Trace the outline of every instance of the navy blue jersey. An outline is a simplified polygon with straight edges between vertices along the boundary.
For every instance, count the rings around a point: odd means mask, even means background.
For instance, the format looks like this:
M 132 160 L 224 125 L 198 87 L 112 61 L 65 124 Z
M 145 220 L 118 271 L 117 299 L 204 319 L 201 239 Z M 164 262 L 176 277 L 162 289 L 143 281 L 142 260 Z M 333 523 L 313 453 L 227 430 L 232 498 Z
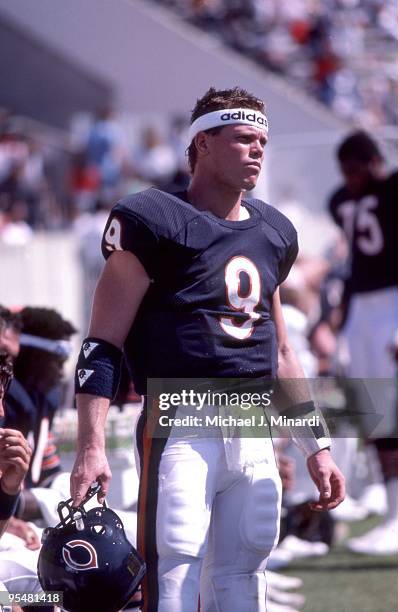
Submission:
M 368 189 L 360 199 L 354 200 L 345 186 L 334 193 L 330 200 L 329 205 L 330 212 L 334 220 L 343 230 L 350 244 L 350 263 L 347 282 L 348 293 L 352 294 L 371 291 L 398 285 L 398 171 L 384 180 L 374 181 L 368 185 Z
M 48 444 L 46 431 L 46 438 L 43 446 L 42 433 L 42 423 L 44 418 L 48 418 L 50 427 L 61 400 L 61 386 L 56 386 L 46 394 L 24 386 L 14 377 L 5 397 L 5 415 L 2 427 L 14 429 L 22 432 L 30 441 L 33 452 L 28 472 L 25 478 L 26 487 L 38 486 L 45 479 L 56 474 L 61 471 L 60 461 L 55 447 L 52 441 Z M 40 460 L 38 467 L 33 469 L 33 465 Z M 39 459 L 36 458 L 37 452 L 41 453 Z M 51 457 L 48 456 L 51 449 Z
M 140 260 L 152 281 L 140 307 L 124 346 L 125 355 L 137 392 L 146 393 L 146 378 L 275 377 L 277 357 L 274 325 L 271 316 L 272 297 L 277 287 L 287 276 L 298 252 L 296 231 L 288 219 L 272 207 L 258 200 L 243 200 L 242 204 L 249 210 L 250 218 L 240 221 L 220 219 L 209 211 L 199 211 L 185 200 L 186 194 L 170 195 L 156 189 L 150 189 L 122 200 L 113 208 L 105 229 L 102 246 L 106 259 L 114 250 L 129 250 Z
M 17 379 L 13 378 L 5 397 L 5 414 L 3 427 L 14 429 L 21 431 L 26 438 L 29 433 L 34 431 L 35 427 L 37 412 L 36 408 L 32 400 L 27 391 Z

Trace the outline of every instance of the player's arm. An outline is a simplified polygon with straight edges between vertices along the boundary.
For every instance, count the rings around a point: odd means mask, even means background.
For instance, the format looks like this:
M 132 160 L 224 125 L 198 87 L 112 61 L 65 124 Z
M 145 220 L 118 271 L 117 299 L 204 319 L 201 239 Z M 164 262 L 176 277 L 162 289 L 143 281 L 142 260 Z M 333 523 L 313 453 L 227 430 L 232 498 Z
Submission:
M 133 322 L 142 300 L 150 284 L 150 280 L 143 266 L 135 255 L 127 251 L 115 251 L 109 258 L 106 263 L 95 292 L 89 334 L 89 338 L 95 343 L 99 356 L 94 363 L 95 352 L 87 356 L 87 363 L 85 367 L 77 369 L 81 376 L 82 392 L 76 395 L 78 414 L 77 458 L 71 476 L 71 492 L 75 505 L 80 504 L 92 482 L 98 479 L 102 485 L 99 500 L 103 499 L 107 491 L 111 474 L 105 454 L 105 423 L 112 393 L 106 388 L 114 386 L 119 374 L 116 362 L 122 346 Z M 86 389 L 99 392 L 85 392 L 84 379 L 91 370 Z
M 277 374 L 279 379 L 287 379 L 285 386 L 286 392 L 289 392 L 288 384 L 291 383 L 290 395 L 295 398 L 296 403 L 307 401 L 311 399 L 310 393 L 308 385 L 301 382 L 305 377 L 304 372 L 294 350 L 289 343 L 281 305 L 279 288 L 278 287 L 273 296 L 272 312 L 272 316 L 275 326 L 278 350 L 278 370 Z M 298 379 L 296 383 L 294 379 Z
M 31 456 L 31 450 L 27 442 L 21 432 L 11 429 L 0 429 L 0 472 L 1 476 L 0 481 L 0 537 L 6 529 L 9 520 L 15 511 L 25 476 L 28 470 Z
M 275 325 L 278 348 L 278 363 L 279 395 L 289 417 L 302 416 L 307 409 L 310 413 L 312 401 L 309 386 L 305 379 L 303 370 L 293 349 L 289 343 L 283 316 L 278 288 L 273 297 L 273 303 L 272 314 Z M 313 510 L 325 510 L 334 508 L 344 499 L 345 491 L 344 477 L 333 461 L 329 448 L 324 448 L 327 443 L 325 435 L 316 431 L 312 432 L 309 427 L 307 432 L 303 432 L 303 437 L 298 445 L 307 457 L 307 464 L 310 475 L 318 489 L 320 494 L 318 502 L 311 504 Z

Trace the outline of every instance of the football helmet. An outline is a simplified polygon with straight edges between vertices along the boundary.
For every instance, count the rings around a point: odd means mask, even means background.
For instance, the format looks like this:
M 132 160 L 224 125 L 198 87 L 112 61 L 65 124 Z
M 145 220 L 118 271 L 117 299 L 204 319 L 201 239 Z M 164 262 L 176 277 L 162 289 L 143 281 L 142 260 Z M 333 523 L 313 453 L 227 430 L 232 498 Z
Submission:
M 60 503 L 57 507 L 60 521 L 54 528 L 45 528 L 42 538 L 42 545 L 38 562 L 38 577 L 44 591 L 61 591 L 63 595 L 63 608 L 69 612 L 83 612 L 89 610 L 100 612 L 115 612 L 123 608 L 137 589 L 145 573 L 145 563 L 126 537 L 122 522 L 116 513 L 104 505 L 85 511 L 84 504 L 99 491 L 99 484 L 94 482 L 81 505 L 76 508 L 72 507 L 72 498 Z

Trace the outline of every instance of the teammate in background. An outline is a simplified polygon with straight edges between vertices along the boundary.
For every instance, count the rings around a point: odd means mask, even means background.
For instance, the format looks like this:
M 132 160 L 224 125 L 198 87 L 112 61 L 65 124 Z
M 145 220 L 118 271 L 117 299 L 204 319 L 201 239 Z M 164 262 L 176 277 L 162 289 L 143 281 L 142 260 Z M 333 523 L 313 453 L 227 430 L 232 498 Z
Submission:
M 6 529 L 8 522 L 13 515 L 17 505 L 22 486 L 23 481 L 28 470 L 31 454 L 30 448 L 23 436 L 19 431 L 0 428 L 0 537 Z M 9 355 L 5 353 L 0 353 L 0 418 L 4 417 L 4 412 L 3 401 L 5 393 L 11 381 L 13 372 L 12 367 L 12 361 Z
M 31 458 L 31 450 L 26 440 L 20 431 L 8 428 L 0 428 L 0 538 L 6 531 L 9 537 L 3 550 L 0 542 L 0 591 L 37 593 L 40 589 L 36 571 L 38 552 L 40 541 L 35 530 L 28 524 L 14 517 L 15 512 L 20 501 L 24 480 L 28 471 Z M 4 416 L 3 399 L 12 379 L 13 373 L 12 356 L 7 352 L 0 350 L 0 421 Z M 12 317 L 7 309 L 0 309 L 0 343 L 13 347 L 12 333 L 8 334 L 7 330 Z M 22 608 L 14 603 L 12 607 L 13 612 L 22 612 Z M 48 607 L 42 607 L 41 611 L 48 612 Z M 4 610 L 12 609 L 4 605 Z M 37 607 L 29 607 L 33 612 Z M 25 549 L 20 543 L 25 543 Z
M 30 449 L 20 432 L 0 429 L 0 538 L 6 530 L 10 519 L 17 505 L 22 483 L 29 465 L 30 457 Z M 4 353 L 0 355 L 0 417 L 4 416 L 3 399 L 6 388 L 12 376 L 12 364 L 9 356 Z M 15 612 L 23 612 L 20 606 L 15 605 L 12 609 Z M 6 592 L 6 587 L 0 580 L 0 592 Z M 0 604 L 0 611 L 4 609 Z
M 52 420 L 60 404 L 62 391 L 61 382 L 65 362 L 71 349 L 69 338 L 75 331 L 74 327 L 53 309 L 34 307 L 26 307 L 16 314 L 11 312 L 7 308 L 0 306 L 0 319 L 3 323 L 3 331 L 0 337 L 0 349 L 9 353 L 14 359 L 15 376 L 12 380 L 5 399 L 5 415 L 1 426 L 20 431 L 32 444 L 32 458 L 18 507 L 17 514 L 9 528 L 22 537 L 21 528 L 31 540 L 34 533 L 24 522 L 43 518 L 41 505 L 46 503 L 41 492 L 40 503 L 36 500 L 34 487 L 40 487 L 39 491 L 52 485 L 57 476 L 62 476 L 60 460 L 51 429 Z M 36 537 L 32 544 L 38 547 L 39 543 Z
M 396 367 L 390 348 L 394 334 L 398 328 L 398 207 L 397 203 L 398 185 L 398 172 L 387 173 L 382 155 L 376 142 L 365 132 L 357 131 L 348 136 L 338 148 L 337 155 L 344 183 L 331 197 L 329 206 L 332 217 L 343 230 L 349 245 L 349 254 L 345 292 L 345 308 L 349 310 L 343 331 L 347 339 L 350 356 L 350 363 L 347 374 L 354 378 L 370 379 L 393 379 L 396 375 Z M 388 395 L 386 384 L 376 384 L 369 381 L 367 387 L 378 412 L 383 413 L 383 437 L 372 441 L 376 445 L 387 492 L 388 511 L 383 524 L 363 536 L 351 539 L 347 545 L 355 552 L 369 554 L 398 554 L 398 446 L 395 402 Z
M 8 352 L 4 350 L 2 345 L 8 343 L 9 339 L 7 332 L 7 319 L 2 316 L 8 312 L 0 307 L 0 427 L 0 537 L 6 529 L 8 522 L 13 515 L 17 505 L 23 481 L 28 470 L 31 453 L 29 446 L 21 433 L 12 429 L 3 429 L 4 411 L 4 397 L 13 377 L 13 369 L 12 358 Z
M 122 346 L 138 392 L 145 395 L 147 378 L 226 378 L 303 379 L 303 372 L 286 338 L 278 287 L 285 280 L 297 254 L 297 234 L 288 219 L 264 202 L 244 198 L 244 193 L 255 187 L 261 168 L 269 130 L 263 102 L 240 88 L 218 91 L 212 88 L 196 103 L 191 122 L 188 154 L 193 177 L 187 192 L 170 195 L 154 188 L 123 199 L 114 207 L 105 229 L 102 249 L 107 261 L 96 290 L 89 335 L 83 343 L 77 366 L 76 383 L 79 424 L 76 461 L 70 482 L 75 505 L 80 503 L 91 483 L 98 479 L 102 486 L 101 499 L 106 495 L 111 475 L 105 452 L 104 428 L 109 404 L 116 391 Z M 265 612 L 265 570 L 267 557 L 278 539 L 281 489 L 271 439 L 241 439 L 235 459 L 223 437 L 157 438 L 148 434 L 147 405 L 138 423 L 137 444 L 140 452 L 141 468 L 138 514 L 138 546 L 148 566 L 143 586 L 144 610 L 152 612 L 197 612 L 199 592 L 201 611 Z M 330 456 L 330 442 L 322 425 L 319 430 L 308 428 L 300 443 L 308 459 L 308 469 L 319 490 L 319 499 L 312 507 L 318 511 L 335 507 L 344 498 L 344 479 Z M 299 381 L 286 387 L 292 414 L 313 414 L 314 408 L 306 385 Z
M 19 315 L 15 315 L 8 309 L 0 305 L 0 364 L 4 378 L 1 392 L 2 409 L 0 419 L 0 426 L 4 434 L 4 445 L 8 444 L 7 440 L 12 439 L 17 447 L 27 445 L 23 430 L 22 430 L 18 423 L 10 423 L 5 416 L 5 408 L 8 403 L 11 394 L 15 394 L 15 389 L 18 389 L 18 384 L 13 377 L 13 362 L 19 351 L 20 319 Z M 18 503 L 13 510 L 12 516 L 7 521 L 7 532 L 19 537 L 25 542 L 27 548 L 34 550 L 39 548 L 40 541 L 35 530 L 28 523 L 15 517 L 21 504 L 23 495 L 27 491 L 23 488 L 18 495 Z M 0 558 L 0 579 L 5 578 L 2 574 L 3 561 Z M 29 468 L 23 471 L 25 483 Z M 29 463 L 32 455 L 30 447 L 26 447 L 29 454 Z M 26 415 L 22 415 L 21 423 Z M 5 397 L 5 391 L 7 391 L 7 397 Z
M 28 476 L 29 486 L 48 486 L 54 477 L 62 471 L 59 457 L 51 429 L 53 419 L 62 401 L 62 382 L 65 364 L 72 350 L 70 338 L 77 330 L 54 309 L 37 307 L 25 307 L 19 314 L 22 330 L 20 337 L 20 349 L 14 363 L 15 379 L 7 397 L 6 419 L 10 426 L 21 429 L 21 415 L 31 412 L 31 419 L 25 418 L 26 424 L 29 428 L 24 435 L 33 434 L 34 446 L 32 461 Z M 14 387 L 18 383 L 18 390 Z

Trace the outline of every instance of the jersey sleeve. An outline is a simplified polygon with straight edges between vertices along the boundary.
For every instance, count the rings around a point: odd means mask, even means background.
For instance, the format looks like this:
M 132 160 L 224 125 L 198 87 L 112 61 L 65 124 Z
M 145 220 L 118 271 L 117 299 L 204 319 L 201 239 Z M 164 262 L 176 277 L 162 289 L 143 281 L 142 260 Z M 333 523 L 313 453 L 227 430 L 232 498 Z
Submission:
M 281 260 L 279 266 L 279 274 L 278 285 L 282 284 L 286 279 L 297 257 L 298 253 L 298 244 L 297 235 L 295 232 L 292 239 L 285 249 L 284 255 Z
M 159 242 L 158 238 L 151 228 L 141 219 L 130 211 L 128 213 L 115 207 L 109 217 L 103 234 L 102 243 L 102 253 L 106 260 L 114 251 L 129 251 L 137 257 L 145 269 L 149 277 L 153 279 L 157 276 L 158 263 L 159 259 Z

